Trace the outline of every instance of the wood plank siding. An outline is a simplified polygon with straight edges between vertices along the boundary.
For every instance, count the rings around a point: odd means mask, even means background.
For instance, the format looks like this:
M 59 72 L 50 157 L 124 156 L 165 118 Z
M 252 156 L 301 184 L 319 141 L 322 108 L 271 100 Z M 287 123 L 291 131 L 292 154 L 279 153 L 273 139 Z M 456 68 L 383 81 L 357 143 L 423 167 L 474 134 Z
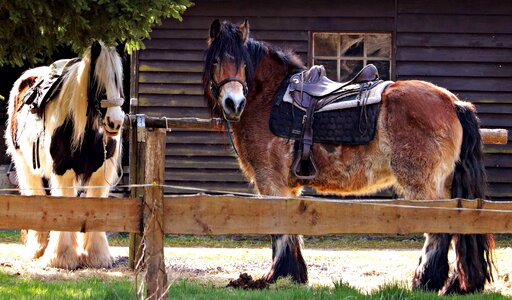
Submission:
M 488 128 L 505 128 L 512 131 L 512 1 L 482 1 L 478 0 L 464 1 L 464 5 L 457 5 L 452 2 L 439 0 L 431 1 L 410 0 L 408 1 L 398 1 L 397 14 L 396 51 L 396 79 L 423 79 L 444 87 L 457 94 L 461 99 L 470 101 L 476 104 L 482 126 Z M 510 199 L 512 195 L 512 147 L 510 143 L 506 145 L 487 145 L 485 160 L 490 192 L 493 199 Z
M 311 33 L 316 31 L 337 32 L 387 32 L 393 35 L 393 59 L 392 74 L 395 79 L 423 79 L 447 88 L 461 97 L 476 103 L 483 127 L 512 129 L 512 1 L 498 0 L 489 5 L 486 0 L 469 0 L 460 5 L 441 0 L 428 1 L 422 0 L 315 1 L 299 0 L 294 1 L 196 0 L 195 5 L 187 10 L 182 21 L 166 20 L 151 33 L 151 38 L 133 61 L 132 96 L 139 100 L 134 112 L 156 116 L 209 118 L 209 113 L 202 96 L 201 80 L 203 53 L 210 23 L 217 18 L 239 22 L 249 18 L 253 37 L 272 43 L 282 48 L 295 50 L 306 62 L 310 62 Z M 166 184 L 242 192 L 251 191 L 238 168 L 237 161 L 229 146 L 225 132 L 191 130 L 175 130 L 167 137 L 166 164 Z M 497 199 L 512 199 L 512 145 L 486 145 L 486 162 L 492 198 Z M 167 193 L 184 192 L 176 189 L 166 189 Z

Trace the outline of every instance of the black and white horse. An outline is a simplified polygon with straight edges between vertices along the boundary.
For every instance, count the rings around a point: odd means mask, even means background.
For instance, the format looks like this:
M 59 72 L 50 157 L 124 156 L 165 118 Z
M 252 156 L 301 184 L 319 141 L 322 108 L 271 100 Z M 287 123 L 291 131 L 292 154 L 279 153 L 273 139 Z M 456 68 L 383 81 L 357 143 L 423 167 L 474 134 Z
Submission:
M 117 180 L 121 153 L 121 134 L 124 115 L 121 106 L 123 102 L 123 74 L 121 58 L 114 48 L 110 48 L 99 42 L 95 42 L 85 53 L 81 59 L 59 61 L 50 66 L 39 67 L 26 71 L 15 83 L 10 93 L 6 137 L 8 152 L 15 164 L 21 193 L 25 195 L 46 195 L 43 180 L 47 181 L 53 196 L 77 196 L 81 186 L 94 186 L 102 188 L 86 188 L 86 197 L 107 197 L 110 189 L 109 185 Z M 29 230 L 26 239 L 26 251 L 30 258 L 41 258 L 46 266 L 74 269 L 80 266 L 97 268 L 110 267 L 113 262 L 105 232 L 88 232 L 84 234 L 73 232 L 40 232 Z

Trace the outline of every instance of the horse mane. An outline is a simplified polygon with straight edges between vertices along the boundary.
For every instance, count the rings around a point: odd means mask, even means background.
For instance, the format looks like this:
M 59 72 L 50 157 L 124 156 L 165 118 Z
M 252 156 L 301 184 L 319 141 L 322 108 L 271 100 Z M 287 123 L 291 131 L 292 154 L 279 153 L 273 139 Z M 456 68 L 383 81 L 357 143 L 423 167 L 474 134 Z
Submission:
M 71 66 L 68 72 L 64 75 L 62 88 L 59 98 L 59 109 L 55 113 L 63 115 L 64 119 L 69 118 L 73 118 L 73 133 L 71 143 L 72 149 L 76 149 L 81 145 L 86 129 L 98 129 L 100 125 L 100 119 L 94 104 L 102 99 L 97 99 L 104 93 L 106 93 L 106 98 L 116 97 L 117 93 L 123 97 L 122 87 L 123 73 L 121 58 L 114 48 L 109 48 L 100 42 L 101 51 L 99 52 L 98 57 L 91 57 L 91 46 L 86 50 L 80 62 Z M 90 76 L 91 69 L 94 71 L 94 75 Z M 94 87 L 93 91 L 89 92 L 90 87 Z M 89 83 L 91 79 L 95 82 L 93 84 Z M 91 67 L 91 63 L 94 63 L 94 67 Z
M 242 41 L 240 29 L 237 25 L 227 21 L 221 22 L 221 27 L 219 35 L 212 40 L 204 55 L 203 88 L 205 99 L 213 117 L 222 117 L 222 113 L 216 105 L 216 101 L 210 101 L 212 96 L 210 92 L 211 72 L 211 67 L 227 54 L 233 57 L 237 68 L 238 68 L 242 62 L 246 64 L 246 79 L 249 92 L 253 84 L 258 66 L 263 58 L 270 57 L 277 61 L 280 64 L 288 68 L 288 72 L 292 72 L 295 69 L 305 69 L 304 65 L 300 57 L 291 50 L 284 51 L 266 42 L 256 40 L 250 37 L 245 44 Z

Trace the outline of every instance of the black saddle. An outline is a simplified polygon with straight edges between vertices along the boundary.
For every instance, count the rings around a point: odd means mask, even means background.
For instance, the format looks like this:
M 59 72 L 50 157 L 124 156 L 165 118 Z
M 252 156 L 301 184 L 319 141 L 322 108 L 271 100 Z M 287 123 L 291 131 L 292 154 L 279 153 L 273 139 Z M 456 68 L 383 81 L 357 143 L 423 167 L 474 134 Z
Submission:
M 374 65 L 369 64 L 347 82 L 335 82 L 326 77 L 326 72 L 324 66 L 314 66 L 308 70 L 293 74 L 282 86 L 276 98 L 270 121 L 270 128 L 274 134 L 296 140 L 294 161 L 292 165 L 292 172 L 297 178 L 309 180 L 314 178 L 319 174 L 312 155 L 311 148 L 314 142 L 337 144 L 365 144 L 373 139 L 375 126 L 375 122 L 379 106 L 378 104 L 366 107 L 365 98 L 375 86 L 381 83 L 377 69 Z M 288 99 L 282 100 L 287 97 L 286 91 L 290 92 Z M 348 102 L 352 104 L 344 105 Z
M 73 59 L 67 59 L 59 60 L 50 65 L 50 74 L 48 77 L 40 78 L 25 94 L 22 100 L 23 105 L 20 105 L 19 110 L 25 105 L 30 105 L 31 112 L 38 115 L 39 118 L 43 115 L 45 104 L 56 97 L 60 91 L 62 86 L 64 75 L 68 72 L 70 67 L 81 60 L 80 58 L 75 58 Z

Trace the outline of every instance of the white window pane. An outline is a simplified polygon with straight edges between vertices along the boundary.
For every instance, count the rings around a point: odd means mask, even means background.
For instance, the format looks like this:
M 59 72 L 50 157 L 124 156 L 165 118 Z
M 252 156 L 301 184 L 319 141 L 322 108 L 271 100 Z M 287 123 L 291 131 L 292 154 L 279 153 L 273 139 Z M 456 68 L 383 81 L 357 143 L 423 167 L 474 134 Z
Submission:
M 391 58 L 391 34 L 371 34 L 367 36 L 367 57 L 372 57 Z
M 347 81 L 349 80 L 363 68 L 364 64 L 365 63 L 361 60 L 344 60 L 340 61 L 340 81 Z
M 335 33 L 314 33 L 314 56 L 330 56 L 337 57 L 337 48 L 339 35 Z
M 350 57 L 363 57 L 364 55 L 364 36 L 362 35 L 357 35 L 352 34 L 348 35 L 343 35 L 342 34 L 340 43 L 341 51 L 341 56 Z

